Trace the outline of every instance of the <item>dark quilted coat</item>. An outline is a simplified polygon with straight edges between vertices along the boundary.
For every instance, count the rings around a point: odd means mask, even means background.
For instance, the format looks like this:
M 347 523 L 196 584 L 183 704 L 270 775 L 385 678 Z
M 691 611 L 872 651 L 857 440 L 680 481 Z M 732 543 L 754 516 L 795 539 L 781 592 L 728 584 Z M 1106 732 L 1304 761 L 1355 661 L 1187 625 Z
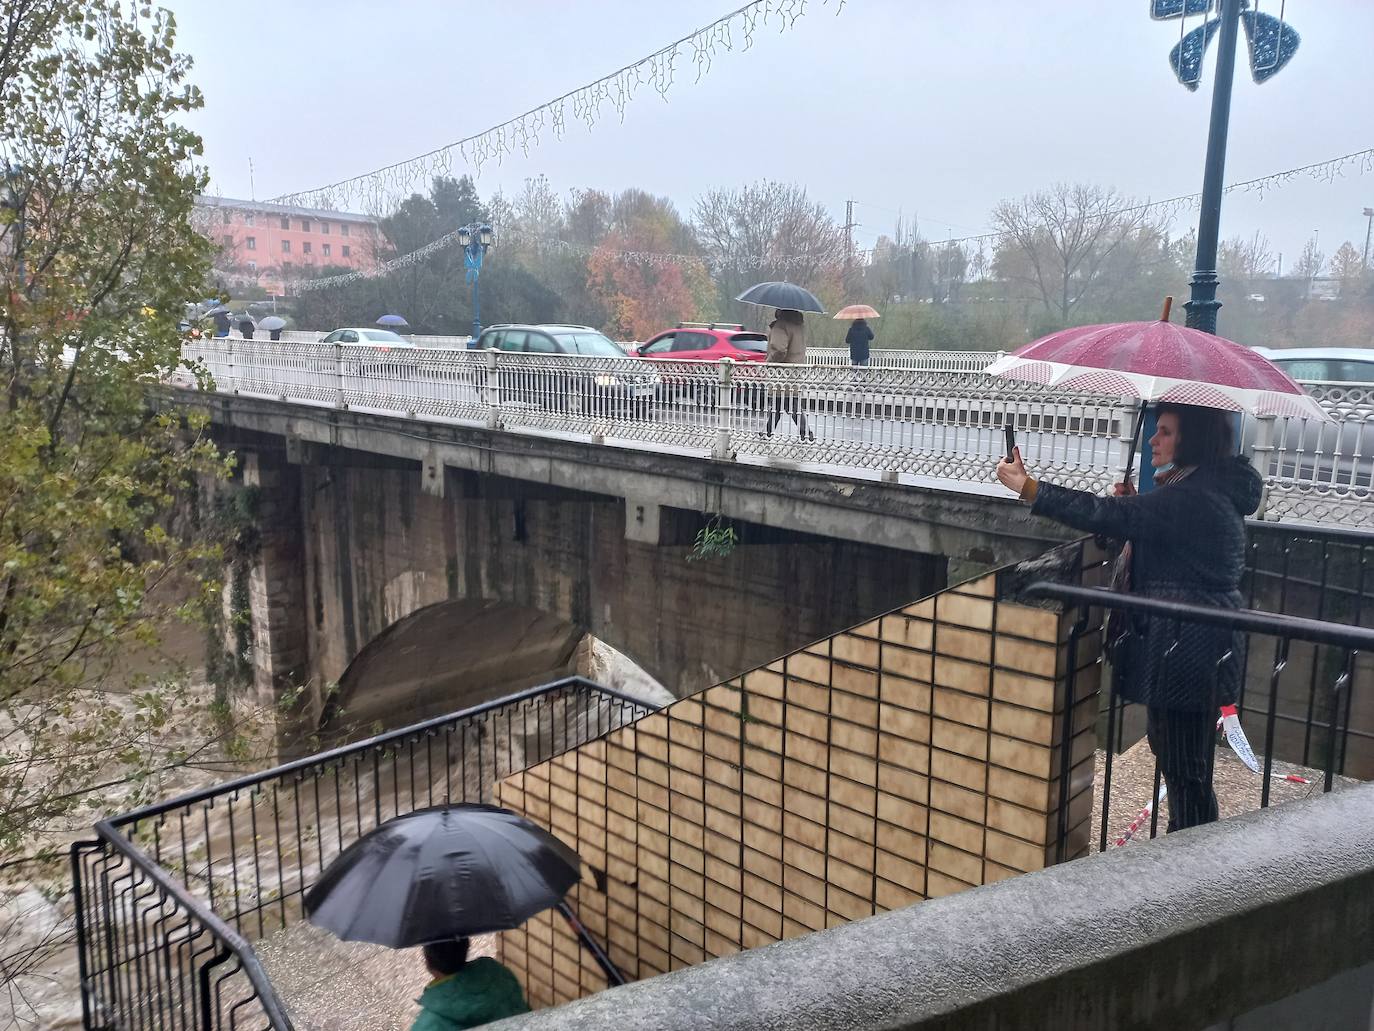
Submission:
M 1102 497 L 1041 482 L 1031 511 L 1084 531 L 1105 535 L 1132 543 L 1131 589 L 1141 596 L 1196 604 L 1239 608 L 1246 542 L 1244 517 L 1256 511 L 1263 481 L 1246 459 L 1234 458 L 1213 466 L 1201 467 L 1183 479 L 1138 496 Z M 1236 701 L 1244 643 L 1242 635 L 1219 628 L 1181 624 L 1167 618 L 1135 616 L 1129 620 L 1131 629 L 1114 656 L 1114 678 L 1120 696 L 1129 701 L 1178 710 L 1205 711 Z M 1229 648 L 1234 658 L 1217 667 Z

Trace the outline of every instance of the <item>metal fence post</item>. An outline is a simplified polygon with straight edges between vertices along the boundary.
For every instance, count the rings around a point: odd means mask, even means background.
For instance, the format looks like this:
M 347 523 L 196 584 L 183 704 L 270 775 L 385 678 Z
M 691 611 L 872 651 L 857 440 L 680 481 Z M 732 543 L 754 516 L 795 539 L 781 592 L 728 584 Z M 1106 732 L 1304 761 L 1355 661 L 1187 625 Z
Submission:
M 1123 396 L 1116 413 L 1118 449 L 1115 471 L 1119 482 L 1124 481 L 1128 468 L 1133 467 L 1133 454 L 1137 444 L 1134 434 L 1135 419 L 1139 416 L 1143 416 L 1143 407 L 1132 403 L 1132 399 Z
M 335 342 L 333 346 L 336 388 L 336 407 L 343 410 L 348 407 L 345 397 L 343 369 L 342 343 Z
M 487 407 L 486 420 L 486 426 L 490 429 L 500 429 L 500 419 L 499 350 L 490 347 L 486 352 L 486 374 L 484 390 L 485 396 L 484 401 Z
M 1276 417 L 1271 414 L 1256 417 L 1256 436 L 1251 448 L 1251 461 L 1261 477 L 1263 485 L 1259 506 L 1254 517 L 1263 519 L 1267 504 L 1269 489 L 1269 479 L 1271 471 L 1271 458 L 1274 448 Z
M 726 357 L 719 360 L 718 365 L 719 374 L 716 407 L 717 423 L 715 444 L 712 457 L 717 460 L 728 461 L 731 457 L 731 420 L 734 407 L 733 392 L 733 370 L 735 363 L 734 359 Z
M 227 373 L 228 386 L 231 392 L 235 394 L 239 394 L 239 390 L 234 363 L 234 355 L 232 338 L 225 338 L 227 349 Z

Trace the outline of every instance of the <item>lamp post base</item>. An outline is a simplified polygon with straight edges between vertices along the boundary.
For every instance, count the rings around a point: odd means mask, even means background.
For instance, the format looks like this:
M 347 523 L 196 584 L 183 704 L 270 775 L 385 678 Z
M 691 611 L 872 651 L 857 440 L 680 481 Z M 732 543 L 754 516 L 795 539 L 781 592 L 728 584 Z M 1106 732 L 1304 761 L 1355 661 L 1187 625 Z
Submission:
M 1190 281 L 1190 298 L 1184 305 L 1186 312 L 1186 326 L 1192 328 L 1215 334 L 1217 323 L 1217 311 L 1222 305 L 1216 298 L 1218 279 L 1216 271 L 1194 271 Z

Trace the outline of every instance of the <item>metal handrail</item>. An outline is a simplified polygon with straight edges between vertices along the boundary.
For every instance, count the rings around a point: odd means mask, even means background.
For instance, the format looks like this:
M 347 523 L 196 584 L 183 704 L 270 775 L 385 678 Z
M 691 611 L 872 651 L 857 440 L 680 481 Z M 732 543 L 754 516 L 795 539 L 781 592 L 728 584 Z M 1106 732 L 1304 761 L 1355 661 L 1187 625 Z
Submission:
M 574 675 L 475 706 L 371 737 L 364 740 L 279 765 L 270 769 L 185 794 L 166 801 L 155 803 L 103 821 L 112 828 L 117 828 L 261 784 L 300 770 L 314 767 L 437 728 L 461 719 L 469 719 L 497 709 L 571 687 L 591 688 L 610 698 L 638 706 L 645 706 L 644 701 L 622 692 L 607 688 L 584 677 Z
M 1118 593 L 1102 588 L 1088 588 L 1049 582 L 1037 582 L 1026 587 L 1026 595 L 1049 598 L 1085 606 L 1098 606 L 1158 616 L 1178 621 L 1218 626 L 1280 638 L 1295 639 L 1362 651 L 1374 649 L 1374 630 L 1295 616 L 1281 616 L 1249 609 L 1233 609 L 1171 601 Z
M 111 820 L 101 820 L 95 826 L 97 837 L 124 858 L 130 865 L 151 881 L 186 910 L 233 953 L 254 990 L 274 1031 L 293 1031 L 294 1025 L 282 1006 L 273 986 L 250 943 L 213 912 L 202 900 L 198 900 L 149 855 L 122 835 Z M 71 849 L 73 865 L 78 866 L 82 842 L 76 842 Z M 77 911 L 82 911 L 81 901 L 77 901 Z
M 369 752 L 381 751 L 399 742 L 544 697 L 573 690 L 628 707 L 632 720 L 652 710 L 652 705 L 623 692 L 608 688 L 580 676 L 572 676 L 359 741 L 99 821 L 95 827 L 97 840 L 74 843 L 70 849 L 79 935 L 78 953 L 82 976 L 83 1011 L 89 1027 L 93 1004 L 109 1007 L 139 1003 L 116 987 L 108 999 L 91 990 L 93 971 L 87 968 L 87 944 L 112 928 L 86 927 L 88 901 L 100 912 L 101 904 L 85 895 L 94 886 L 85 883 L 83 859 L 93 851 L 102 852 L 129 868 L 120 878 L 161 893 L 164 907 L 170 902 L 216 944 L 218 958 L 198 971 L 203 982 L 209 968 L 233 957 L 261 1008 L 261 1014 L 273 1031 L 295 1031 L 292 1021 L 250 942 L 213 909 L 213 902 L 198 898 L 151 854 L 125 835 L 126 828 L 204 803 L 213 807 L 218 799 L 252 791 L 263 784 Z M 200 1026 L 208 1030 L 217 1026 L 209 1015 L 208 985 L 202 985 Z M 595 955 L 600 946 L 583 932 L 582 941 Z

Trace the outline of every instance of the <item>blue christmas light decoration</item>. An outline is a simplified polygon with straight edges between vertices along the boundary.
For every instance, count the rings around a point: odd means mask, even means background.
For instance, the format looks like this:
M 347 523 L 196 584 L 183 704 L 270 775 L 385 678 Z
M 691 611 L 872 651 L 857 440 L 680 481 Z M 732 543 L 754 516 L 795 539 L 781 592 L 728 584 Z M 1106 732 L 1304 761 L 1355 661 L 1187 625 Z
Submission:
M 1285 66 L 1292 57 L 1300 42 L 1300 35 L 1283 20 L 1258 11 L 1243 9 L 1240 16 L 1245 32 L 1252 76 L 1256 84 L 1265 82 Z M 1191 91 L 1196 91 L 1200 83 L 1203 59 L 1206 49 L 1221 24 L 1219 19 L 1212 19 L 1185 34 L 1170 52 L 1169 62 L 1181 84 Z M 1156 20 L 1168 20 L 1210 14 L 1216 6 L 1215 0 L 1151 0 L 1151 17 Z M 1242 8 L 1249 8 L 1248 0 L 1242 0 Z

